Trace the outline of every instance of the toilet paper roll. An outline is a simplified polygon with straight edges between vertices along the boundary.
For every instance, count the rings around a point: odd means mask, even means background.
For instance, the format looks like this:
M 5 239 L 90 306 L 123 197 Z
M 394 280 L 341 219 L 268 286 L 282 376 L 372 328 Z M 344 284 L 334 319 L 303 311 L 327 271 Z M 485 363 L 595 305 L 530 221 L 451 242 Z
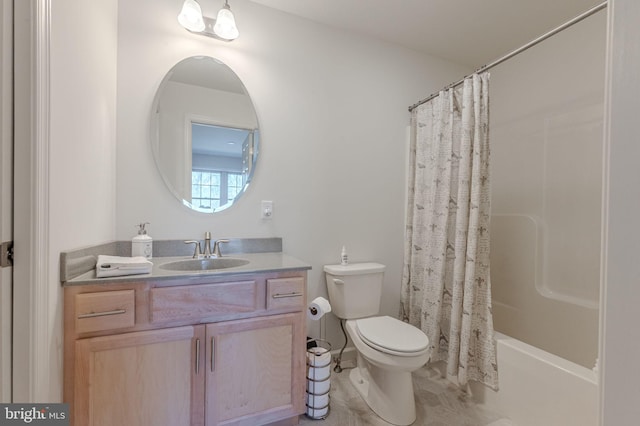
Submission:
M 308 373 L 307 377 L 312 380 L 319 381 L 325 380 L 330 377 L 330 366 L 328 365 L 325 367 L 309 367 L 308 369 Z
M 311 366 L 318 367 L 323 367 L 331 363 L 331 354 L 329 350 L 324 348 L 319 347 L 315 347 L 307 350 L 307 364 Z
M 307 380 L 307 392 L 311 394 L 316 394 L 318 395 L 328 393 L 330 389 L 330 378 L 322 381 L 317 381 Z
M 331 311 L 331 306 L 329 302 L 325 298 L 321 297 L 316 297 L 311 303 L 308 307 L 308 318 L 312 320 L 318 320 L 327 313 Z
M 306 413 L 308 417 L 315 419 L 322 418 L 328 414 L 328 407 L 317 409 L 311 407 L 307 407 L 307 411 Z
M 308 407 L 312 408 L 319 409 L 329 406 L 329 394 L 327 393 L 323 395 L 319 395 L 307 394 L 307 399 L 306 403 Z

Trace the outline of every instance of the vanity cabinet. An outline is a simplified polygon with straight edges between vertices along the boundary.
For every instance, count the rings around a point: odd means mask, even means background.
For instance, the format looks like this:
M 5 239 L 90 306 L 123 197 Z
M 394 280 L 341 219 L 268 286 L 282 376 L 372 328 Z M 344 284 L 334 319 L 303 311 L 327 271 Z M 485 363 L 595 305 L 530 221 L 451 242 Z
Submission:
M 119 282 L 65 287 L 65 362 L 64 401 L 70 403 L 72 426 L 126 425 L 145 426 L 185 426 L 297 424 L 297 416 L 305 412 L 305 341 L 306 271 L 291 271 L 241 276 Z
M 247 422 L 243 424 L 263 424 L 300 414 L 300 385 L 305 379 L 304 362 L 304 338 L 299 316 L 294 313 L 210 324 L 206 326 L 207 343 L 206 378 L 206 426 L 230 424 L 234 419 L 244 419 L 253 418 L 255 422 Z
M 197 405 L 199 390 L 203 385 L 204 375 L 195 373 L 197 352 L 195 343 L 200 338 L 204 343 L 203 326 L 186 326 L 81 339 L 76 342 L 75 390 L 74 425 L 108 426 L 113 425 L 164 425 L 189 426 L 198 422 L 202 418 L 203 404 Z

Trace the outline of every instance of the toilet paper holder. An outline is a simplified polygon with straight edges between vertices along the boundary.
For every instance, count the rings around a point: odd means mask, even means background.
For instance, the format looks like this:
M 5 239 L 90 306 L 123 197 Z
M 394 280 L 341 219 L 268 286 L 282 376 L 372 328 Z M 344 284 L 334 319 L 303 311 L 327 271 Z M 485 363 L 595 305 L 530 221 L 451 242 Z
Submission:
M 329 392 L 330 388 L 331 364 L 331 345 L 328 341 L 321 339 L 307 338 L 307 350 L 306 361 L 307 366 L 306 411 L 306 416 L 312 419 L 324 419 L 328 416 L 330 399 Z
M 307 317 L 312 320 L 318 320 L 325 316 L 328 313 L 332 311 L 331 303 L 323 297 L 317 297 L 307 305 Z

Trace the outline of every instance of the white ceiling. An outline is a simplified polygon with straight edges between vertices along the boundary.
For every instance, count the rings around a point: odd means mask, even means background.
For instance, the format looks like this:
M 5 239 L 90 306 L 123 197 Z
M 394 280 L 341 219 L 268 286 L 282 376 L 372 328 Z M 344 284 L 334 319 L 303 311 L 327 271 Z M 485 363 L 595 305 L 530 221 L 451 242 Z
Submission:
M 400 45 L 422 52 L 450 60 L 459 64 L 477 68 L 521 46 L 602 2 L 604 0 L 252 0 L 253 2 L 334 27 L 344 29 L 370 37 Z

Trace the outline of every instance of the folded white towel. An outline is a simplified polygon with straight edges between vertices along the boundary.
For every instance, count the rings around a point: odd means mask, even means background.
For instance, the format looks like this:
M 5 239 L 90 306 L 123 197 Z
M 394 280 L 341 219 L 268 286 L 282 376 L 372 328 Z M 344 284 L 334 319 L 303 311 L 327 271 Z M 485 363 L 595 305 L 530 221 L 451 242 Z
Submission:
M 144 257 L 143 256 L 129 257 L 99 255 L 96 266 L 96 276 L 100 278 L 103 277 L 108 277 L 130 275 L 151 273 L 153 263 Z

